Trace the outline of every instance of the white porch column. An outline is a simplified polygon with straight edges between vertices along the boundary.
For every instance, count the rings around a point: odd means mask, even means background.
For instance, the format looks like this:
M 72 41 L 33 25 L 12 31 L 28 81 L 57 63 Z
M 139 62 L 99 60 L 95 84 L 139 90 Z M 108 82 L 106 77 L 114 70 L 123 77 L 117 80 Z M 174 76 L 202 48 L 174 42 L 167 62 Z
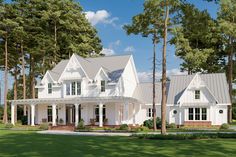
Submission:
M 30 118 L 30 106 L 27 106 L 27 114 L 28 120 L 27 121 L 28 125 L 32 124 L 29 122 L 31 121 Z
M 15 116 L 14 118 L 15 114 L 14 116 L 15 112 L 15 106 L 12 102 L 11 105 L 11 122 L 14 126 L 15 124 Z
M 126 101 L 124 104 L 124 120 L 123 124 L 128 124 L 129 122 L 129 102 Z
M 56 104 L 52 104 L 52 125 L 55 126 L 56 126 L 56 117 L 57 119 L 56 112 Z
M 31 104 L 31 126 L 35 126 L 35 105 L 33 104 Z
M 133 102 L 133 125 L 134 127 L 136 122 L 135 115 L 135 104 Z
M 99 105 L 99 127 L 103 127 L 103 105 L 101 102 Z
M 75 106 L 75 125 L 77 128 L 79 121 L 79 104 L 74 104 Z

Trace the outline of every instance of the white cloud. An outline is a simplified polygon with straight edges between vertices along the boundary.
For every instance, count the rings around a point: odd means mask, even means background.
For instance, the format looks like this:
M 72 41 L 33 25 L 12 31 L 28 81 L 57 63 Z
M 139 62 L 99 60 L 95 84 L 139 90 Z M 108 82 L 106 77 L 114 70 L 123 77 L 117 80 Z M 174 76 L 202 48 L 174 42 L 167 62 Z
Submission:
M 150 72 L 138 72 L 138 75 L 140 82 L 151 82 L 152 80 L 152 72 L 148 71 Z M 178 69 L 170 69 L 172 70 L 167 70 L 167 75 L 168 77 L 172 75 L 180 75 L 187 74 L 186 72 L 182 72 Z M 162 75 L 161 72 L 162 71 L 156 73 L 156 80 L 160 80 Z
M 85 12 L 85 15 L 88 20 L 93 26 L 99 23 L 107 24 L 111 24 L 111 25 L 115 26 L 115 23 L 114 23 L 117 19 L 118 21 L 118 17 L 115 17 L 111 18 L 111 14 L 109 13 L 105 10 L 99 10 L 95 12 L 91 11 L 89 11 Z
M 105 48 L 103 48 L 101 52 L 103 54 L 106 56 L 114 55 L 115 53 L 113 49 Z
M 109 45 L 110 50 L 111 49 L 120 45 L 121 43 L 121 41 L 119 40 L 114 41 L 116 42 L 111 42 Z
M 134 52 L 135 50 L 136 49 L 132 46 L 129 46 L 125 48 L 124 51 L 127 52 Z

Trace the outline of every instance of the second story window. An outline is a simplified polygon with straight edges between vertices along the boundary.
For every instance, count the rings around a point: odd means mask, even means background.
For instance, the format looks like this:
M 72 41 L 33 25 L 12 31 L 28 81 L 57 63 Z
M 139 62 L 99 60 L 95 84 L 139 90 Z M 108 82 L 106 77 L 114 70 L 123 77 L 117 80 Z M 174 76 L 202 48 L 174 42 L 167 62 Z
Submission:
M 200 97 L 200 90 L 195 90 L 195 99 L 198 99 L 199 101 Z
M 77 95 L 81 95 L 81 82 L 77 82 Z
M 52 92 L 52 83 L 48 83 L 48 94 L 51 94 Z
M 70 83 L 66 83 L 66 95 L 70 95 Z
M 72 95 L 75 95 L 76 93 L 76 89 L 75 91 L 76 87 L 76 82 L 72 82 L 71 85 L 72 91 Z
M 101 80 L 101 92 L 105 92 L 105 80 Z

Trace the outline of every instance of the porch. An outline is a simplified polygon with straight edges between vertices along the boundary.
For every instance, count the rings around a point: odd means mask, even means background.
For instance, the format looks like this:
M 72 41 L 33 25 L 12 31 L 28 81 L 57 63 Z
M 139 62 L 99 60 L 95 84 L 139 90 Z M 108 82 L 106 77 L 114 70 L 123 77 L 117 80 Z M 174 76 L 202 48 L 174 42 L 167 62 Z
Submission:
M 135 125 L 137 116 L 136 114 L 141 108 L 137 100 L 132 98 L 126 97 L 90 97 L 92 98 L 84 97 L 78 97 L 74 98 L 68 98 L 46 99 L 35 99 L 13 100 L 11 102 L 11 122 L 14 126 L 16 114 L 15 110 L 17 107 L 17 105 L 26 105 L 27 109 L 28 125 L 34 126 L 35 125 L 45 123 L 50 123 L 54 126 L 61 125 L 74 125 L 75 127 L 78 125 L 79 121 L 83 120 L 85 125 L 95 125 L 101 127 L 105 125 L 110 125 L 114 126 L 124 124 Z

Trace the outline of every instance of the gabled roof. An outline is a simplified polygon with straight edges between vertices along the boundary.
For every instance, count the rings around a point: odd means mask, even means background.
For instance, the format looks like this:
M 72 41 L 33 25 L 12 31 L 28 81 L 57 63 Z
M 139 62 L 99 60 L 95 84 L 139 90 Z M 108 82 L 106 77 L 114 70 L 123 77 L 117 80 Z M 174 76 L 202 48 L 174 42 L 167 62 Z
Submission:
M 148 104 L 152 104 L 152 100 L 153 100 L 152 96 L 153 92 L 153 87 L 152 83 L 139 83 L 136 88 L 134 92 L 132 97 L 137 99 L 143 103 Z M 161 82 L 157 82 L 155 87 L 156 89 L 156 104 L 160 104 L 161 102 L 161 95 L 162 97 L 161 88 Z
M 199 74 L 200 78 L 205 82 L 206 86 L 214 97 L 218 102 L 219 103 L 223 103 L 225 104 L 230 103 L 230 99 L 228 89 L 228 85 L 226 81 L 226 77 L 224 73 L 216 73 L 214 74 Z M 176 75 L 170 77 L 170 85 L 167 100 L 167 104 L 177 104 L 177 102 L 194 77 L 196 75 Z
M 90 79 L 94 79 L 97 74 L 100 70 L 102 68 L 106 73 L 112 82 L 117 82 L 121 76 L 129 60 L 131 55 L 110 56 L 103 57 L 89 58 L 84 58 L 76 54 L 73 54 L 81 65 L 83 69 Z M 49 72 L 52 77 L 54 81 L 58 81 L 58 80 L 62 74 L 67 65 L 69 61 L 70 60 L 63 60 L 57 64 L 52 70 L 49 70 Z
M 69 61 L 70 60 L 64 60 L 60 61 L 52 70 L 49 70 L 49 72 L 52 77 L 54 81 L 57 81 L 63 72 L 65 68 Z

